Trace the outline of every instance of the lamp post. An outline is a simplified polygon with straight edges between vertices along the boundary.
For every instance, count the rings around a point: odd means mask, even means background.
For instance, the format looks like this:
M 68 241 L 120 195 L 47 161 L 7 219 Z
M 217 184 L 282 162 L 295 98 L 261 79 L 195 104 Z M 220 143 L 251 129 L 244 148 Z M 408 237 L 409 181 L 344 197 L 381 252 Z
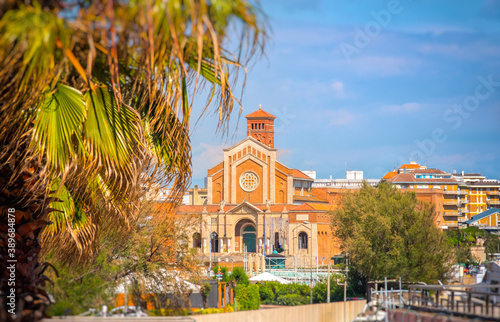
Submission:
M 209 238 L 210 244 L 209 242 L 210 255 L 209 264 L 208 279 L 211 279 L 212 263 L 212 218 L 210 218 L 210 229 Z
M 310 285 L 309 283 L 310 289 L 310 304 L 313 304 L 313 300 L 312 281 L 312 273 L 313 269 L 312 260 L 312 238 L 313 232 L 312 227 L 312 223 L 311 223 L 307 221 L 303 221 L 303 224 L 308 224 L 311 226 L 310 229 L 310 241 L 308 249 L 310 252 Z
M 462 277 L 463 273 L 461 273 L 460 252 L 460 237 L 461 233 L 460 232 L 460 228 L 462 224 L 462 221 L 461 223 L 457 217 L 457 224 L 458 242 L 457 244 L 458 248 L 458 260 L 457 258 L 458 264 L 458 269 L 460 282 L 462 282 Z
M 344 322 L 346 321 L 346 295 L 347 283 L 348 265 L 348 253 L 345 253 L 345 260 L 346 266 L 344 278 L 344 282 L 342 283 L 340 283 L 338 278 L 336 279 L 337 283 L 337 285 L 342 286 L 344 286 Z

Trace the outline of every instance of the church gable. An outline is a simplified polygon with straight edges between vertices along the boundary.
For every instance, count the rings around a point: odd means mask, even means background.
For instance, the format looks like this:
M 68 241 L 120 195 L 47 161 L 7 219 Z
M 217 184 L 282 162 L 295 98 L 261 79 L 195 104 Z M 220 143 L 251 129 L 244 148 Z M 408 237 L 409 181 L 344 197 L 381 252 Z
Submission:
M 248 155 L 251 155 L 260 160 L 267 163 L 270 156 L 275 154 L 276 149 L 271 149 L 265 145 L 251 137 L 247 137 L 247 138 L 241 141 L 237 144 L 229 148 L 224 150 L 224 154 L 229 160 L 230 163 L 235 162 L 244 157 Z
M 265 189 L 263 188 L 268 186 L 268 176 L 267 165 L 261 161 L 256 160 L 255 157 L 249 157 L 244 161 L 239 163 L 236 167 L 235 179 L 233 182 L 236 193 L 236 202 L 242 201 L 244 199 L 251 203 L 264 203 L 264 198 L 263 194 Z
M 235 214 L 242 214 L 256 213 L 260 213 L 264 212 L 260 209 L 245 201 L 243 201 L 243 202 L 231 209 L 228 213 Z

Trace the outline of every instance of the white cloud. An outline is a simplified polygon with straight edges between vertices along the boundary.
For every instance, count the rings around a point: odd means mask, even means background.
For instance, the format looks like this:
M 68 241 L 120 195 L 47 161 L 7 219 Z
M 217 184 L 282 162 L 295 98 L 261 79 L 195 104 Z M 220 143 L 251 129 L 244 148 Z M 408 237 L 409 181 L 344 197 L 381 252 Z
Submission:
M 276 153 L 276 157 L 281 161 L 282 159 L 286 159 L 292 154 L 292 150 L 290 149 L 278 149 L 278 151 Z
M 333 91 L 338 98 L 343 98 L 346 96 L 344 88 L 344 83 L 340 81 L 336 80 L 334 80 L 330 85 Z
M 193 156 L 192 160 L 193 166 L 193 178 L 204 178 L 207 174 L 207 170 L 215 166 L 219 163 L 223 161 L 223 150 L 226 146 L 226 144 L 217 145 L 213 145 L 204 143 L 200 143 L 198 146 L 193 149 Z
M 381 111 L 386 112 L 396 112 L 394 113 L 401 112 L 412 112 L 417 111 L 421 108 L 421 104 L 414 102 L 410 102 L 412 103 L 407 103 L 399 105 L 385 105 L 381 107 Z

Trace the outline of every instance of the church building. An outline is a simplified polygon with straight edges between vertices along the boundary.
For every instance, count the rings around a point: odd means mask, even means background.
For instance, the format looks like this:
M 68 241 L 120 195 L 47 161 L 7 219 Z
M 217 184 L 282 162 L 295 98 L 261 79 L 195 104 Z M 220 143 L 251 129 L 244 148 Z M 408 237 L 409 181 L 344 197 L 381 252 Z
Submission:
M 299 170 L 288 167 L 277 160 L 277 147 L 275 149 L 274 116 L 260 108 L 247 116 L 247 137 L 231 147 L 224 150 L 223 161 L 208 170 L 206 190 L 195 188 L 191 205 L 182 205 L 175 212 L 180 215 L 201 215 L 201 223 L 198 230 L 192 233 L 192 247 L 199 248 L 200 253 L 207 255 L 211 253 L 220 256 L 221 254 L 264 253 L 269 254 L 277 252 L 288 257 L 305 257 L 309 266 L 311 256 L 314 264 L 327 264 L 331 257 L 340 253 L 332 235 L 329 212 L 333 206 L 325 199 L 316 196 L 311 193 L 311 187 L 314 180 Z M 207 194 L 200 198 L 199 194 Z

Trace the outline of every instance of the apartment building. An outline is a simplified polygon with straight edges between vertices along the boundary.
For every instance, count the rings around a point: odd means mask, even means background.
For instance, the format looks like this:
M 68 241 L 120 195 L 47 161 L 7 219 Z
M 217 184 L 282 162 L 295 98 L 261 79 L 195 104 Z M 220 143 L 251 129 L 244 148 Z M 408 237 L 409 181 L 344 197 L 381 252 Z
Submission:
M 456 227 L 463 222 L 467 221 L 473 216 L 495 207 L 500 206 L 500 182 L 497 180 L 488 179 L 478 173 L 448 173 L 438 169 L 431 169 L 412 161 L 410 164 L 405 164 L 399 168 L 387 173 L 381 180 L 392 183 L 399 189 L 414 191 L 418 199 L 427 202 L 431 202 L 435 203 L 437 216 L 436 221 L 437 225 L 443 229 L 447 229 L 452 227 Z

